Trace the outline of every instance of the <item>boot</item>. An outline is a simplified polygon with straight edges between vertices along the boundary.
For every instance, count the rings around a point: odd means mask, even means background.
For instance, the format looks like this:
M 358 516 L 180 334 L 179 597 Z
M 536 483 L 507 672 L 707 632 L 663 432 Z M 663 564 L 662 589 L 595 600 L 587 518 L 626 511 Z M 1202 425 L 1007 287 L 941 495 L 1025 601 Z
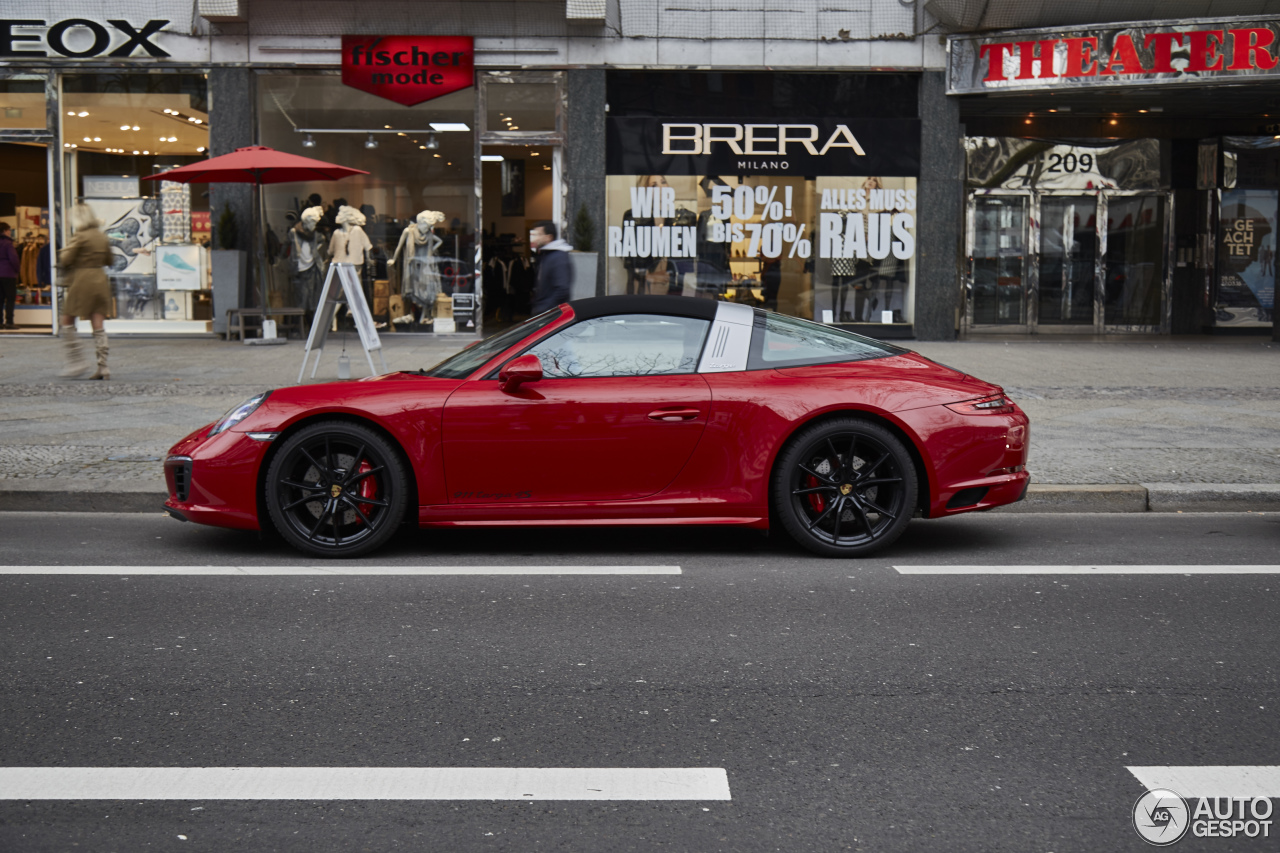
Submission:
M 108 380 L 110 376 L 107 360 L 109 351 L 108 338 L 104 329 L 93 330 L 94 349 L 97 363 L 97 369 L 89 378 L 93 380 Z
M 87 370 L 91 369 L 92 364 L 86 360 L 86 354 L 74 325 L 61 326 L 60 335 L 64 343 L 65 364 L 64 368 L 58 375 L 65 378 L 74 378 L 82 376 Z

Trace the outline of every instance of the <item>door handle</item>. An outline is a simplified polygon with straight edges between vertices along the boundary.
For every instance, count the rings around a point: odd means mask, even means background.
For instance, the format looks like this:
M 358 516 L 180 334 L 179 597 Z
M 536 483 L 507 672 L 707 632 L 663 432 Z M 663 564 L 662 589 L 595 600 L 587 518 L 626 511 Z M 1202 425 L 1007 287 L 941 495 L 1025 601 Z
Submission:
M 676 422 L 692 420 L 700 415 L 700 410 L 695 408 L 673 407 L 655 410 L 648 415 L 649 419 L 665 422 Z

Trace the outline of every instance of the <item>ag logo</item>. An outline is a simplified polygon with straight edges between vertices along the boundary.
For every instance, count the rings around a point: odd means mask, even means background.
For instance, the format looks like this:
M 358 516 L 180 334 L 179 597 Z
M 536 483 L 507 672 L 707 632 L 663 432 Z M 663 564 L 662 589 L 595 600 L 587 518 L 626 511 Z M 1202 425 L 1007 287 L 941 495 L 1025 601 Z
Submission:
M 1190 815 L 1186 801 L 1178 794 L 1168 789 L 1152 789 L 1138 799 L 1133 809 L 1133 823 L 1136 830 L 1143 840 L 1155 846 L 1169 846 L 1180 840 L 1186 833 L 1189 827 Z

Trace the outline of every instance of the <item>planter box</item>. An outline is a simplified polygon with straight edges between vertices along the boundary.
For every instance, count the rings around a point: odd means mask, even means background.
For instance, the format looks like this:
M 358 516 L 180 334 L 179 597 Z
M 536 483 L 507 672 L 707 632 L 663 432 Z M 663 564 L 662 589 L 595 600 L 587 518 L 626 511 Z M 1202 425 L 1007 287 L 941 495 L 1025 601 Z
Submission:
M 570 299 L 575 300 L 597 296 L 597 276 L 598 252 L 581 252 L 575 251 L 569 253 L 573 271 L 573 281 L 571 289 Z
M 244 303 L 248 253 L 240 250 L 212 250 L 211 255 L 213 314 L 213 332 L 225 335 L 227 331 L 227 310 L 246 307 Z

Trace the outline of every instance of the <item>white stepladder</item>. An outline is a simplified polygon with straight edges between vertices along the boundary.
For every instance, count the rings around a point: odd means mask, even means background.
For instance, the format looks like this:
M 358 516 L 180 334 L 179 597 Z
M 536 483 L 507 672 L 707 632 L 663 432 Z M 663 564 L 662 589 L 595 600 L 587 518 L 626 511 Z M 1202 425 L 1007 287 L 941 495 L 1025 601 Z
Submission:
M 310 378 L 314 378 L 323 352 L 328 333 L 332 325 L 337 306 L 342 303 L 333 284 L 336 275 L 347 305 L 355 323 L 372 375 L 378 374 L 370 353 L 378 351 L 384 373 L 388 370 L 382 351 L 380 339 L 374 324 L 368 304 L 353 265 L 345 263 L 332 263 L 329 267 L 308 338 L 298 379 L 301 384 L 309 355 L 314 348 L 316 355 Z

